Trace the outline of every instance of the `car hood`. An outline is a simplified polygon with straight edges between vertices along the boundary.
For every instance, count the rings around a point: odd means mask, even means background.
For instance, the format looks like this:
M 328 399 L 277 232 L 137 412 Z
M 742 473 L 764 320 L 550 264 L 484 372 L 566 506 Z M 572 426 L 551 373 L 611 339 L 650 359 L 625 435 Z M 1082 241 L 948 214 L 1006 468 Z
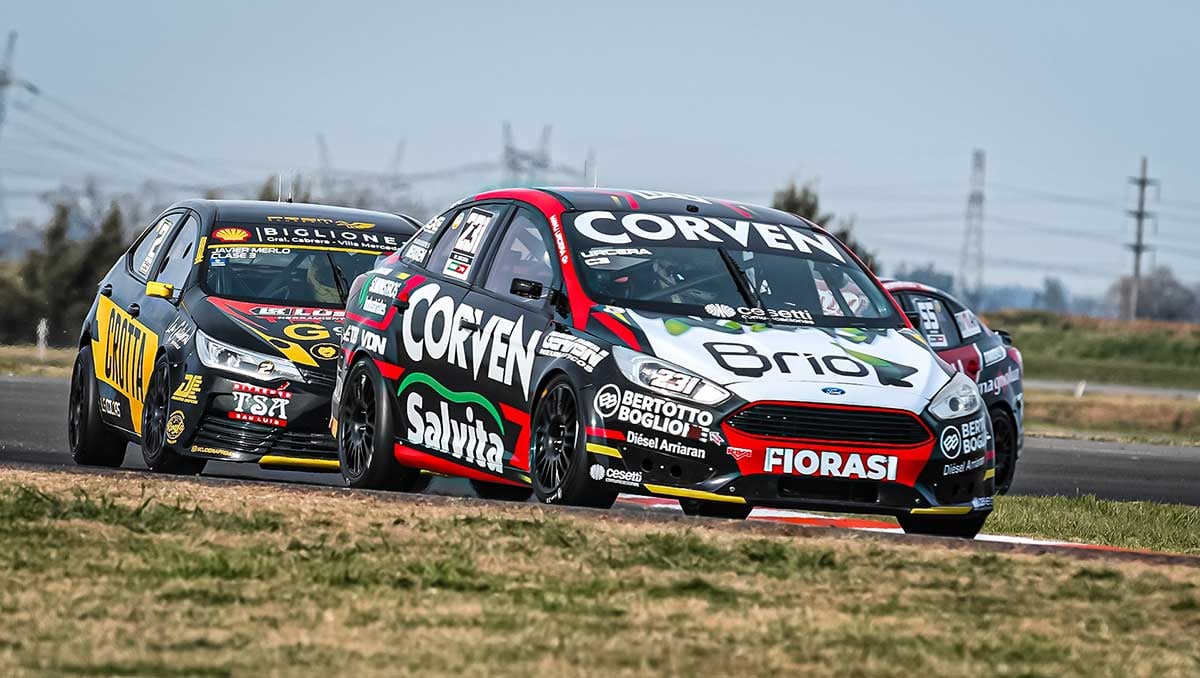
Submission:
M 951 370 L 913 330 L 811 327 L 775 323 L 771 325 L 749 325 L 732 321 L 625 311 L 628 319 L 638 326 L 649 345 L 642 350 L 688 369 L 725 387 L 746 400 L 787 400 L 894 407 L 919 412 L 953 375 Z
M 192 305 L 190 309 L 198 328 L 215 339 L 272 356 L 280 356 L 291 361 L 299 367 L 333 373 L 335 369 L 345 317 L 344 310 L 240 301 L 208 296 L 200 303 Z

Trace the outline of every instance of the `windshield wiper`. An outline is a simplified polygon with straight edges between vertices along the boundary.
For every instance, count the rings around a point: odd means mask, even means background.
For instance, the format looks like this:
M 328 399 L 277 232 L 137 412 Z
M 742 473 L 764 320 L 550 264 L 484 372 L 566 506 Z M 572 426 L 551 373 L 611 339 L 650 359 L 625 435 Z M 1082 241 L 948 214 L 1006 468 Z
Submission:
M 348 285 L 341 270 L 335 262 L 330 251 L 326 251 L 325 253 L 331 266 L 334 276 L 335 285 L 338 292 L 340 301 L 344 306 L 347 300 L 347 289 Z
M 724 247 L 717 247 L 718 252 L 734 280 L 739 292 L 749 306 L 761 309 L 766 313 L 766 308 L 760 296 L 749 279 L 745 272 Z M 763 324 L 770 325 L 764 315 Z

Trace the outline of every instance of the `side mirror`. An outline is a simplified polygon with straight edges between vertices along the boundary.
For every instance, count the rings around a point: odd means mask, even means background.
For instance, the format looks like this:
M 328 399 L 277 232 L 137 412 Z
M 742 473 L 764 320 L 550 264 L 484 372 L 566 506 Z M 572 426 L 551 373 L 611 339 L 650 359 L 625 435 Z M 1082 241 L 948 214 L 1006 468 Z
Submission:
M 1002 330 L 993 330 L 1001 338 L 1002 342 L 1005 346 L 1013 346 L 1013 340 L 1009 332 Z
M 544 292 L 543 285 L 539 282 L 518 278 L 514 278 L 511 283 L 510 292 L 514 295 L 531 299 L 538 299 L 542 297 Z
M 146 295 L 150 297 L 160 298 L 170 300 L 174 298 L 175 289 L 172 284 L 151 281 L 146 284 Z

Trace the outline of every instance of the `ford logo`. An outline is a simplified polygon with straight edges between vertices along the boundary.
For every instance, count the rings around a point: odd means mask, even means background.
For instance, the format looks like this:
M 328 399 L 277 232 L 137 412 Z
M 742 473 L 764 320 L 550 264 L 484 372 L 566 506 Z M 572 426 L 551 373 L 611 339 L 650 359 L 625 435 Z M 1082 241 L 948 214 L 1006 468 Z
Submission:
M 836 396 L 844 395 L 845 391 L 842 389 L 834 387 L 826 387 L 821 390 L 826 394 Z

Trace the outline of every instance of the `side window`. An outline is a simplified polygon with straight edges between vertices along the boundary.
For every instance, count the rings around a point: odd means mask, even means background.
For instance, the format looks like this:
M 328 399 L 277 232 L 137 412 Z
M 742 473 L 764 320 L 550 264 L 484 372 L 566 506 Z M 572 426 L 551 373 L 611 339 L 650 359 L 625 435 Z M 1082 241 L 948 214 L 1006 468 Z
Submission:
M 504 209 L 502 205 L 486 205 L 465 209 L 456 214 L 448 227 L 444 228 L 438 241 L 428 259 L 426 265 L 427 269 L 461 281 L 466 281 L 477 266 L 481 247 Z
M 452 209 L 442 214 L 432 218 L 410 238 L 401 251 L 400 258 L 405 262 L 420 266 L 425 266 L 430 257 L 430 251 L 439 232 L 449 219 L 455 214 L 456 210 Z
M 160 282 L 170 284 L 177 288 L 182 287 L 193 265 L 195 257 L 195 247 L 199 230 L 199 220 L 194 215 L 190 215 L 175 237 L 170 248 L 164 256 L 160 271 L 155 279 Z
M 941 349 L 957 346 L 961 341 L 959 332 L 952 315 L 948 304 L 940 298 L 928 295 L 914 294 L 907 296 L 907 305 L 915 315 L 917 328 L 926 339 L 932 348 Z
M 520 207 L 496 249 L 490 269 L 483 287 L 487 290 L 523 304 L 536 304 L 538 300 L 513 295 L 510 290 L 514 277 L 541 283 L 547 289 L 555 283 L 554 257 L 550 254 L 550 236 L 541 225 L 543 219 L 526 209 Z
M 151 228 L 147 231 L 131 253 L 129 267 L 133 274 L 141 280 L 146 280 L 154 268 L 154 264 L 165 242 L 173 227 L 183 215 L 180 214 L 169 214 L 164 216 Z

